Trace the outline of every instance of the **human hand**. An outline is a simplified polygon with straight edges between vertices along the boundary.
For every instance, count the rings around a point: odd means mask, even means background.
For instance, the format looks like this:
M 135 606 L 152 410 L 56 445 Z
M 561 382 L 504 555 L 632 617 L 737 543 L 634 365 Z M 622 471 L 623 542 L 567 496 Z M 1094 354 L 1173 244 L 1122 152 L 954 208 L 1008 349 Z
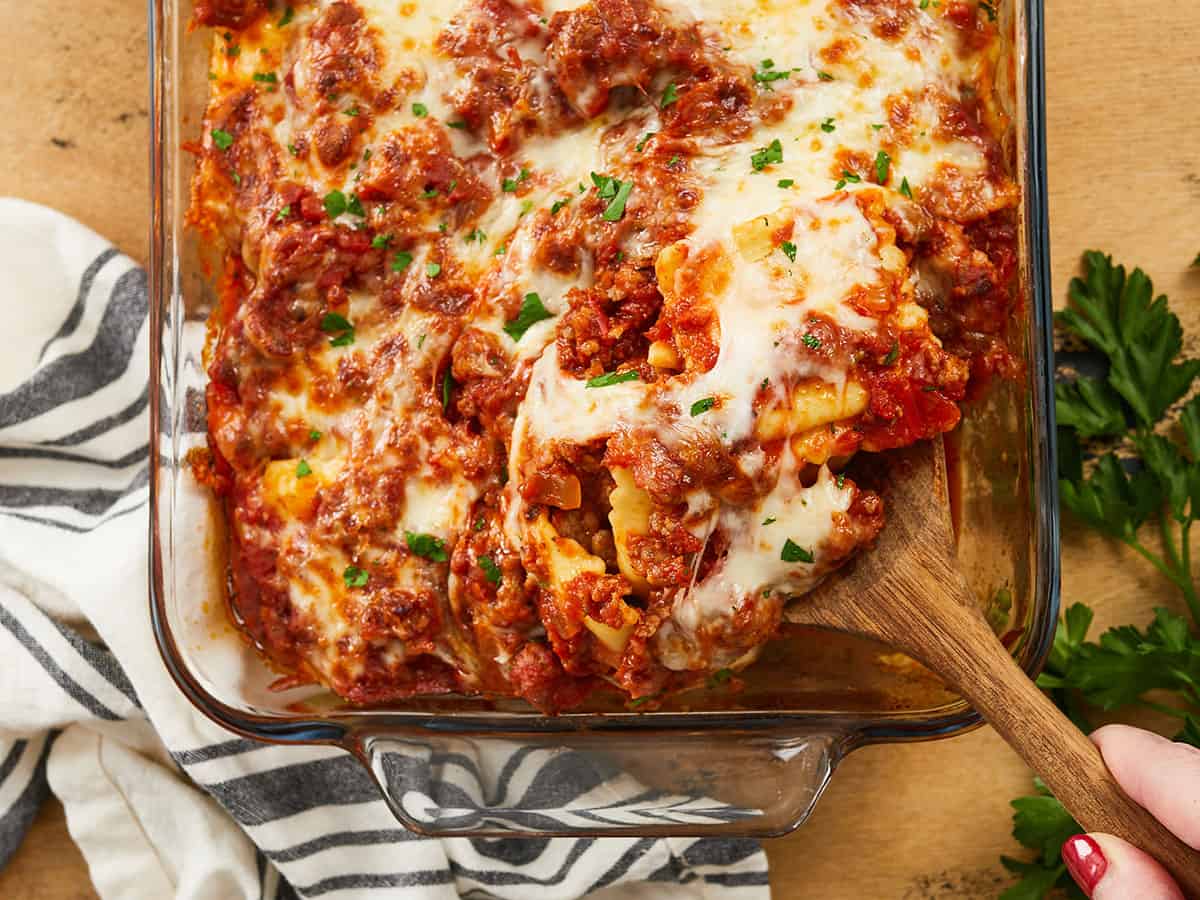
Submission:
M 1186 744 L 1175 743 L 1150 732 L 1122 725 L 1109 725 L 1091 734 L 1113 776 L 1132 800 L 1142 806 L 1185 843 L 1200 850 L 1200 750 Z M 1062 849 L 1063 860 L 1075 881 L 1092 900 L 1182 900 L 1184 896 L 1165 869 L 1148 854 L 1109 834 L 1087 834 L 1068 838 Z

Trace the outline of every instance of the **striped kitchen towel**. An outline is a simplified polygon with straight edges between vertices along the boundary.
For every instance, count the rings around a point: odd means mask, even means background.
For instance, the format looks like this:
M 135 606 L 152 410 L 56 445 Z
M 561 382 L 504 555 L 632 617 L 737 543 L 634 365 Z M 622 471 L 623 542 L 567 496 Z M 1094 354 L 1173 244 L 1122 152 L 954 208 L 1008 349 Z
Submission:
M 49 791 L 63 801 L 71 834 L 86 858 L 97 890 L 103 898 L 413 897 L 430 898 L 698 898 L 757 900 L 768 896 L 765 853 L 754 841 L 702 839 L 421 839 L 401 829 L 358 764 L 338 749 L 269 747 L 228 734 L 194 710 L 178 692 L 159 659 L 149 620 L 147 597 L 148 285 L 144 271 L 81 225 L 44 207 L 0 197 L 0 290 L 9 338 L 0 360 L 0 790 L 0 867 L 12 856 Z M 541 760 L 533 753 L 509 765 L 521 774 L 505 790 L 536 790 Z

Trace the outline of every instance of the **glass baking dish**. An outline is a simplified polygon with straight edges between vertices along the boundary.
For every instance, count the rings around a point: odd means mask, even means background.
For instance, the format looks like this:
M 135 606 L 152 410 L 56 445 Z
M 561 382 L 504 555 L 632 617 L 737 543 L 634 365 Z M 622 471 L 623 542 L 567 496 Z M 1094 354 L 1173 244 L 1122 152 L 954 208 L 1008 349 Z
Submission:
M 198 135 L 207 89 L 207 32 L 187 30 L 190 0 L 151 0 L 152 143 L 152 447 L 150 601 L 155 632 L 166 666 L 190 702 L 225 728 L 251 738 L 284 744 L 336 745 L 355 755 L 372 775 L 397 818 L 411 830 L 434 835 L 780 835 L 804 822 L 843 756 L 863 744 L 948 737 L 978 726 L 979 716 L 920 667 L 884 648 L 841 634 L 794 628 L 769 646 L 738 694 L 718 686 L 682 695 L 654 712 L 638 713 L 601 705 L 549 718 L 517 702 L 464 697 L 421 698 L 387 709 L 357 709 L 316 688 L 271 691 L 274 673 L 228 620 L 220 511 L 191 477 L 185 455 L 205 440 L 204 372 L 200 354 L 212 291 L 202 249 L 184 226 L 192 162 L 180 145 Z M 1012 104 L 1007 149 L 1024 191 L 1019 282 L 1027 314 L 1014 348 L 1025 364 L 1022 379 L 999 384 L 971 408 L 949 445 L 960 562 L 990 620 L 1025 670 L 1035 674 L 1051 646 L 1057 616 L 1059 581 L 1043 103 L 1042 6 L 1040 0 L 1000 8 L 1009 41 L 997 81 Z

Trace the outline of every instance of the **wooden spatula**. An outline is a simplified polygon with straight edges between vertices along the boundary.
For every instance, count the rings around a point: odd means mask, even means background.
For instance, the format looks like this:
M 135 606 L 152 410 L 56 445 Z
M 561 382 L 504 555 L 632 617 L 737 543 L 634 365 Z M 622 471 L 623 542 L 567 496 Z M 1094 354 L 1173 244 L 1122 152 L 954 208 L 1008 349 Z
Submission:
M 887 476 L 880 485 L 886 501 L 888 521 L 875 548 L 864 553 L 831 584 L 790 606 L 786 614 L 788 621 L 837 629 L 882 641 L 919 660 L 959 692 L 1023 758 L 1085 829 L 1117 835 L 1154 856 L 1172 873 L 1188 897 L 1200 898 L 1200 854 L 1186 846 L 1124 793 L 1106 767 L 1098 750 L 1024 674 L 987 624 L 956 562 L 949 508 L 944 451 L 940 440 L 887 455 Z

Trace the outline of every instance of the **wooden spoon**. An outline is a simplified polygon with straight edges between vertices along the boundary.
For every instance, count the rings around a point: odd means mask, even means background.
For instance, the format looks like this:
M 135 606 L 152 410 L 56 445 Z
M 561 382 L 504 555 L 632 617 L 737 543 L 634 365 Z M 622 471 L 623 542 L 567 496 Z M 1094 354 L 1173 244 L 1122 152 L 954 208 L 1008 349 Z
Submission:
M 939 440 L 886 455 L 887 477 L 881 480 L 889 518 L 875 548 L 860 557 L 828 586 L 793 604 L 785 614 L 788 621 L 837 629 L 881 641 L 921 661 L 960 693 L 1025 760 L 1085 830 L 1114 834 L 1154 856 L 1169 870 L 1189 898 L 1200 898 L 1200 854 L 1183 843 L 1124 793 L 1104 763 L 1096 746 L 1065 717 L 1020 668 L 990 628 L 956 563 L 943 448 Z

